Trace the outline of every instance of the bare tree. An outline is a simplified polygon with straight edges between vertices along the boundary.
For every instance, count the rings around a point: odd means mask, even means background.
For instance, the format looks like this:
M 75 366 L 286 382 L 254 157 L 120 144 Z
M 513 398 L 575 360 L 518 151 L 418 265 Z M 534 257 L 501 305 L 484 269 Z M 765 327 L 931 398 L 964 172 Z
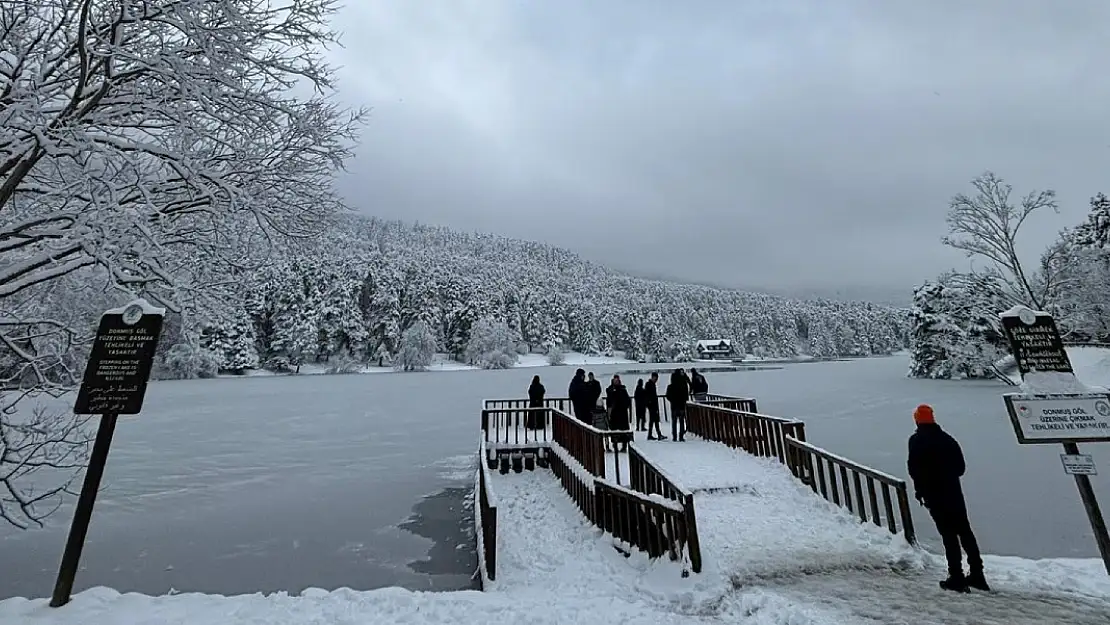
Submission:
M 177 310 L 198 306 L 198 299 L 235 284 L 276 241 L 317 235 L 342 205 L 332 189 L 333 176 L 349 156 L 365 112 L 344 110 L 331 101 L 334 71 L 321 59 L 321 49 L 338 41 L 328 22 L 337 7 L 335 0 L 43 0 L 0 3 L 0 227 L 0 361 L 6 365 L 0 381 L 0 477 L 9 494 L 0 498 L 0 515 L 18 525 L 41 518 L 32 508 L 43 502 L 26 483 L 31 470 L 51 465 L 64 469 L 77 466 L 84 435 L 75 418 L 22 416 L 15 406 L 29 396 L 62 393 L 75 383 L 74 356 L 87 341 L 90 319 L 59 318 L 59 311 L 43 308 L 59 285 L 77 283 L 144 296 Z
M 1023 197 L 1018 207 L 1010 202 L 1012 187 L 989 171 L 971 181 L 977 192 L 972 198 L 961 193 L 951 199 L 947 219 L 950 234 L 942 240 L 946 245 L 965 252 L 970 257 L 980 257 L 992 263 L 990 269 L 1003 279 L 1016 303 L 1022 303 L 1039 310 L 1044 307 L 1047 288 L 1051 288 L 1054 277 L 1049 275 L 1030 275 L 1024 270 L 1018 255 L 1016 240 L 1020 229 L 1029 215 L 1040 209 L 1048 208 L 1058 212 L 1054 190 L 1034 191 Z

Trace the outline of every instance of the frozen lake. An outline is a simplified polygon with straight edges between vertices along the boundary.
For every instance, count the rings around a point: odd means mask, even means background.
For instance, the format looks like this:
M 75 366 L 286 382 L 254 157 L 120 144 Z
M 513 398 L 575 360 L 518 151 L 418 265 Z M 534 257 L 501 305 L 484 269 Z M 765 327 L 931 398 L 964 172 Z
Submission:
M 541 374 L 552 396 L 563 394 L 574 366 L 497 371 L 248 378 L 154 383 L 142 416 L 120 420 L 75 589 L 99 585 L 154 594 L 175 590 L 231 594 L 316 587 L 365 589 L 393 585 L 437 591 L 470 587 L 475 562 L 466 496 L 472 484 L 480 400 L 486 397 L 523 396 L 532 375 Z M 969 465 L 965 485 L 972 520 L 985 552 L 1031 557 L 1098 555 L 1072 479 L 1062 472 L 1057 445 L 1018 446 L 999 395 L 1007 389 L 999 384 L 907 380 L 905 356 L 843 362 L 794 364 L 778 370 L 708 374 L 712 391 L 758 397 L 762 412 L 806 419 L 811 442 L 896 475 L 904 475 L 906 437 L 912 432 L 911 410 L 922 401 L 935 406 L 938 421 L 962 442 Z M 0 527 L 0 596 L 49 596 L 70 516 L 67 509 L 46 529 L 15 533 Z M 926 511 L 912 504 L 922 540 L 937 542 Z M 1102 503 L 1110 507 L 1110 490 L 1101 476 L 1093 478 Z M 1089 444 L 1083 448 L 1105 467 L 1108 452 Z M 614 365 L 590 367 L 600 376 L 632 367 Z

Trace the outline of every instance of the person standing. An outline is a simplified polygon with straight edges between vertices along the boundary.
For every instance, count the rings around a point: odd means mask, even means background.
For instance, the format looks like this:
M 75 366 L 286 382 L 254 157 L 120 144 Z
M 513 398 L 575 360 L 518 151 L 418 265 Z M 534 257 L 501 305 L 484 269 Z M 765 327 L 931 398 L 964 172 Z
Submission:
M 530 409 L 525 418 L 525 424 L 526 428 L 535 429 L 542 429 L 546 424 L 545 416 L 543 411 L 535 409 L 544 409 L 545 388 L 541 382 L 540 377 L 535 375 L 528 390 Z
M 660 414 L 657 389 L 658 377 L 658 372 L 652 372 L 644 388 L 644 400 L 648 415 L 648 440 L 667 440 L 662 434 L 660 428 Z M 655 433 L 653 436 L 653 428 Z
M 927 508 L 942 539 L 948 568 L 948 578 L 940 582 L 941 588 L 959 592 L 968 592 L 970 588 L 989 590 L 983 571 L 983 563 L 976 538 L 971 528 L 960 479 L 965 473 L 966 465 L 959 443 L 936 423 L 932 407 L 923 403 L 915 409 L 913 416 L 917 428 L 908 441 L 907 470 L 913 482 L 916 499 Z M 967 555 L 969 574 L 964 576 L 961 547 Z
M 630 429 L 629 417 L 632 401 L 618 374 L 614 375 L 610 385 L 606 390 L 606 397 L 609 414 L 609 430 L 626 430 Z M 613 437 L 614 449 L 618 451 L 626 451 L 630 440 L 627 434 Z
M 684 441 L 685 430 L 685 419 L 686 405 L 690 397 L 688 380 L 682 368 L 674 370 L 666 391 L 666 397 L 669 403 L 671 410 L 672 439 L 676 441 Z
M 690 372 L 691 376 L 690 381 L 690 391 L 696 401 L 704 401 L 709 391 L 708 384 L 704 376 L 691 367 Z
M 634 398 L 636 418 L 636 431 L 642 431 L 646 430 L 646 421 L 647 407 L 645 399 L 645 393 L 644 380 L 641 378 L 637 380 L 637 385 L 634 391 Z
M 586 387 L 586 373 L 584 369 L 578 368 L 571 382 L 568 391 L 568 395 L 575 417 L 579 420 L 585 423 L 590 423 L 592 419 L 592 404 L 588 399 L 588 390 Z
M 587 391 L 586 398 L 589 403 L 591 410 L 595 407 L 601 406 L 600 399 L 603 393 L 602 385 L 595 377 L 593 372 L 589 372 L 587 378 L 586 387 Z

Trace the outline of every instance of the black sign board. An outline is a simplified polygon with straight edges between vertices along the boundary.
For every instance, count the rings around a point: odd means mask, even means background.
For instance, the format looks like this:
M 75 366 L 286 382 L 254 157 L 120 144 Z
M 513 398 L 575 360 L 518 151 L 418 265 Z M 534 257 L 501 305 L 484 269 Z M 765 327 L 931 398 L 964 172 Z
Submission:
M 1025 309 L 1018 315 L 1006 315 L 1001 318 L 1002 325 L 1007 335 L 1018 368 L 1023 376 L 1032 371 L 1074 373 L 1057 327 L 1052 316 L 1044 313 L 1035 313 L 1031 310 Z
M 130 304 L 122 312 L 110 311 L 102 316 L 74 409 L 75 414 L 108 414 L 127 415 L 138 414 L 141 410 L 163 322 L 163 315 L 146 312 L 141 304 Z

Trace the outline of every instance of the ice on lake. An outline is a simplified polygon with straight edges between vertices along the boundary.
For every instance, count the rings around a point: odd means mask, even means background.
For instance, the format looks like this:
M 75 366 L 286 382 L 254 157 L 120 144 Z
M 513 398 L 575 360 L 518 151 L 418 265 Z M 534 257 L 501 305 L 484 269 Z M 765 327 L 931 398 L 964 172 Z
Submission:
M 76 589 L 99 585 L 154 594 L 175 590 L 230 594 L 312 587 L 365 589 L 393 585 L 417 589 L 454 589 L 470 585 L 466 559 L 457 554 L 471 549 L 463 494 L 472 481 L 481 399 L 524 395 L 532 376 L 539 373 L 553 396 L 562 394 L 575 367 L 369 375 L 267 377 L 154 383 L 141 416 L 120 419 Z M 905 475 L 905 445 L 913 426 L 910 414 L 917 403 L 932 403 L 939 422 L 962 442 L 969 466 L 965 484 L 971 516 L 985 552 L 1032 557 L 1096 556 L 1097 552 L 1071 478 L 1063 474 L 1056 445 L 1018 446 L 999 395 L 1009 389 L 997 383 L 924 381 L 905 378 L 906 357 L 888 358 L 788 365 L 780 369 L 707 374 L 713 392 L 757 396 L 762 412 L 806 419 L 808 439 L 818 445 L 899 476 Z M 65 509 L 46 530 L 16 532 L 0 527 L 0 564 L 20 562 L 19 575 L 0 575 L 0 596 L 48 596 L 71 514 Z M 414 511 L 435 509 L 432 531 L 412 529 Z M 922 539 L 937 540 L 924 509 L 913 508 Z M 605 379 L 629 365 L 598 365 L 590 368 Z M 1095 479 L 1101 501 L 1110 501 L 1110 488 Z M 1101 466 L 1105 461 L 1098 445 L 1086 445 Z M 456 507 L 459 524 L 449 527 Z

